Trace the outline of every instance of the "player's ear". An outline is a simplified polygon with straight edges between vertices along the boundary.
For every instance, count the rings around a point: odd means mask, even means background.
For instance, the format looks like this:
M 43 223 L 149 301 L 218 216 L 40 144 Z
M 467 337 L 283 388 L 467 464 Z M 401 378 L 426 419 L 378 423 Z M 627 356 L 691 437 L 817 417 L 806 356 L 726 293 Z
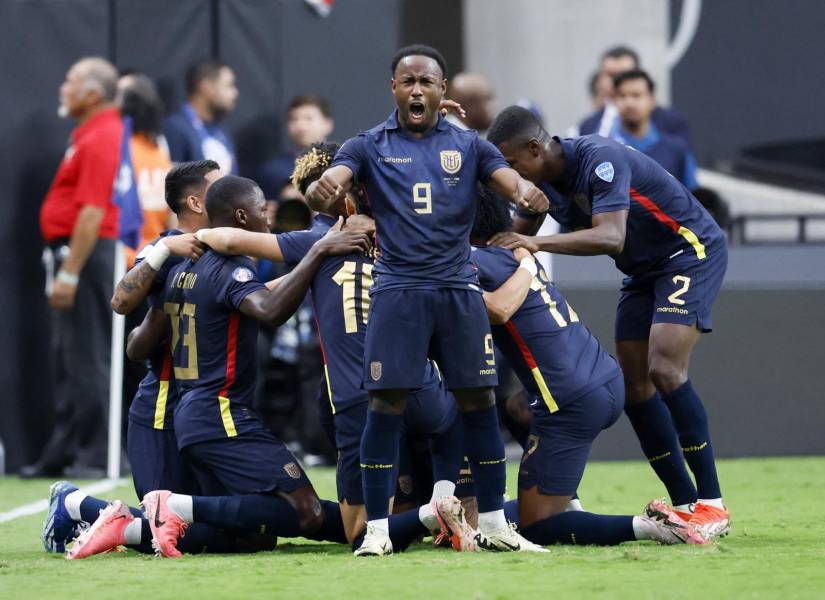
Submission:
M 393 77 L 391 80 L 391 89 L 393 93 L 396 91 L 396 81 Z
M 442 96 L 446 95 L 448 85 L 448 81 L 445 77 L 443 80 L 442 78 L 441 86 Z
M 542 156 L 543 148 L 541 143 L 537 138 L 532 138 L 528 140 L 527 145 L 528 150 L 532 156 L 537 157 Z
M 196 214 L 204 214 L 205 210 L 201 198 L 195 195 L 189 195 L 186 199 L 186 203 L 188 210 Z
M 234 212 L 236 222 L 244 227 L 248 221 L 248 216 L 244 208 L 237 208 Z

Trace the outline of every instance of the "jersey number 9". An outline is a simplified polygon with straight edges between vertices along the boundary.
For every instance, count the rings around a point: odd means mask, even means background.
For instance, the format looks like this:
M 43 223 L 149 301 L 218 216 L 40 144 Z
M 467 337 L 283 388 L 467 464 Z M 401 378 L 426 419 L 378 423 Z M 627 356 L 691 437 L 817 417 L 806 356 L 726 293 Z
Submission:
M 431 183 L 416 183 L 412 189 L 414 205 L 417 205 L 414 209 L 417 214 L 432 214 L 432 202 Z

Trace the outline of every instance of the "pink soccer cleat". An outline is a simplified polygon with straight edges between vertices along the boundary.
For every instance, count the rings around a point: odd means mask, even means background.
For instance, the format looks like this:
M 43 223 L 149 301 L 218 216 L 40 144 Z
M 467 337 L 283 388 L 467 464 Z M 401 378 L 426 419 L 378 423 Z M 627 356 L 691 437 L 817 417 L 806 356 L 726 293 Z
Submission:
M 449 538 L 452 546 L 456 551 L 472 552 L 477 551 L 476 537 L 477 533 L 466 521 L 463 507 L 460 500 L 453 496 L 446 496 L 432 501 L 431 506 L 442 530 L 436 538 L 434 543 L 439 544 L 445 537 Z
M 147 492 L 142 501 L 142 506 L 145 515 L 149 522 L 153 538 L 152 544 L 157 554 L 165 557 L 178 558 L 183 556 L 177 548 L 177 542 L 189 525 L 168 507 L 167 501 L 172 492 L 166 490 Z
M 658 535 L 653 536 L 658 542 L 665 544 L 683 543 L 694 545 L 703 545 L 708 543 L 708 539 L 698 531 L 689 523 L 680 517 L 672 507 L 663 499 L 651 501 L 645 508 L 643 517 L 650 520 L 649 524 L 655 524 Z
M 120 501 L 116 501 L 100 511 L 100 515 L 91 526 L 80 534 L 66 554 L 66 558 L 70 560 L 81 559 L 97 554 L 118 550 L 120 546 L 126 544 L 124 533 L 125 527 L 135 519 L 129 508 Z

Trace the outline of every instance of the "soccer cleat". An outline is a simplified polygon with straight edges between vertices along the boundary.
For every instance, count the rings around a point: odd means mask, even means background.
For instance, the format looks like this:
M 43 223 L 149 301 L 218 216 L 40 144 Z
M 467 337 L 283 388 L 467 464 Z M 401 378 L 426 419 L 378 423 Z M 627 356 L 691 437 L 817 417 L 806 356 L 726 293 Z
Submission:
M 368 523 L 366 533 L 360 547 L 354 551 L 354 556 L 384 556 L 393 554 L 393 548 L 391 540 L 388 534 Z
M 652 538 L 662 544 L 670 545 L 683 543 L 694 545 L 702 545 L 707 543 L 707 538 L 700 532 L 696 530 L 686 521 L 680 517 L 672 507 L 668 505 L 664 499 L 652 500 L 645 508 L 642 518 L 642 525 Z
M 188 524 L 169 508 L 167 504 L 168 499 L 172 492 L 165 490 L 151 491 L 145 495 L 141 503 L 145 515 L 149 522 L 152 535 L 152 545 L 158 555 L 175 559 L 183 556 L 177 548 L 178 538 L 184 535 Z
M 526 539 L 518 533 L 515 523 L 508 523 L 507 527 L 492 532 L 487 534 L 478 533 L 476 540 L 478 548 L 485 550 L 499 552 L 534 552 L 538 553 L 549 552 L 549 550 Z
M 43 525 L 41 537 L 44 548 L 47 552 L 58 553 L 64 553 L 66 549 L 66 544 L 79 534 L 82 523 L 71 518 L 65 506 L 65 499 L 68 494 L 77 490 L 77 487 L 66 481 L 60 481 L 52 484 L 49 490 L 49 506 Z
M 124 533 L 125 527 L 135 519 L 129 508 L 120 501 L 116 501 L 100 511 L 100 515 L 94 523 L 80 534 L 66 554 L 66 558 L 70 560 L 86 558 L 90 556 L 115 550 L 126 543 Z
M 689 520 L 690 525 L 704 537 L 708 540 L 717 537 L 722 537 L 728 534 L 730 530 L 730 512 L 726 509 L 720 509 L 708 504 L 700 503 L 695 504 L 695 509 L 693 514 Z
M 441 531 L 436 538 L 435 543 L 440 544 L 445 538 L 449 539 L 452 546 L 456 551 L 472 552 L 477 551 L 476 537 L 477 533 L 466 521 L 464 508 L 459 499 L 454 496 L 445 496 L 431 502 L 432 509 L 441 527 Z

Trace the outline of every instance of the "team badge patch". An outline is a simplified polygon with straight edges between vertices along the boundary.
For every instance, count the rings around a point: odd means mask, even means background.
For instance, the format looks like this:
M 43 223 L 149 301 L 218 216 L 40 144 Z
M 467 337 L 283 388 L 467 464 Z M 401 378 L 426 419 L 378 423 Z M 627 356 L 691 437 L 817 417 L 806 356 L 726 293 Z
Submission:
M 614 168 L 611 162 L 603 162 L 596 167 L 595 170 L 596 175 L 601 179 L 609 183 L 613 181 L 614 175 Z
M 299 467 L 293 462 L 289 462 L 283 467 L 285 471 L 291 478 L 295 479 L 299 479 L 301 475 Z
M 232 276 L 233 279 L 238 282 L 243 283 L 251 281 L 254 277 L 253 272 L 249 269 L 245 267 L 238 267 L 233 271 Z
M 451 174 L 455 174 L 461 169 L 462 163 L 462 157 L 460 152 L 455 150 L 444 150 L 440 152 L 440 157 L 441 165 L 445 172 Z
M 375 361 L 370 363 L 370 373 L 371 377 L 374 381 L 378 381 L 382 375 L 382 362 Z

